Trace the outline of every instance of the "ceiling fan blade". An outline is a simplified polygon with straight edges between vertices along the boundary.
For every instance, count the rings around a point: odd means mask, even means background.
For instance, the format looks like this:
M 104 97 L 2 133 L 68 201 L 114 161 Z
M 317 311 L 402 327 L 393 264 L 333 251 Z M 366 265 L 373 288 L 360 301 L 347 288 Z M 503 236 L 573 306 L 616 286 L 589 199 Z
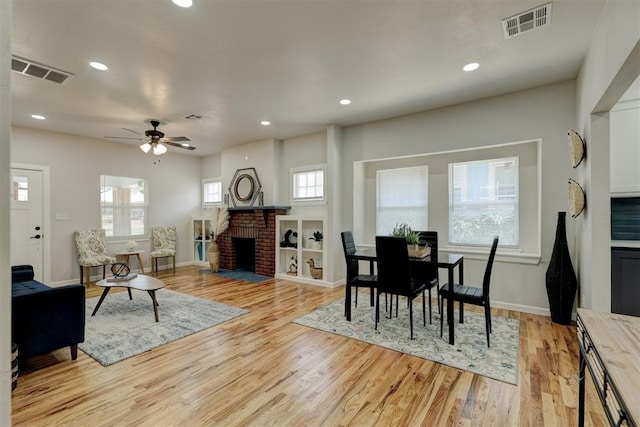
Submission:
M 144 140 L 144 138 L 136 138 L 128 137 L 110 136 L 106 136 L 103 138 L 115 139 L 119 139 L 136 140 Z
M 134 133 L 134 134 L 141 135 L 141 136 L 143 135 L 138 132 L 134 130 L 126 128 L 120 128 L 123 130 Z
M 163 144 L 176 147 L 185 149 L 190 150 L 195 150 L 196 148 L 196 147 L 189 145 L 186 146 L 182 144 L 169 141 L 162 141 Z
M 190 141 L 190 139 L 186 137 L 182 136 L 178 137 L 164 137 L 163 139 L 164 141 L 173 142 L 185 142 Z

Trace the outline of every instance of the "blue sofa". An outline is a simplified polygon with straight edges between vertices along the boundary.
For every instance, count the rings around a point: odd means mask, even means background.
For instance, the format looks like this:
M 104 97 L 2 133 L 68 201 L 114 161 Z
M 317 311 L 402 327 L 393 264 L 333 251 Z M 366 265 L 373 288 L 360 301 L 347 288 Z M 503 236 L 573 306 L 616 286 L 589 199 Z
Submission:
M 28 357 L 45 353 L 64 347 L 69 346 L 72 360 L 77 358 L 77 344 L 84 341 L 85 323 L 85 287 L 81 285 L 72 285 L 60 287 L 49 287 L 38 281 L 34 280 L 34 271 L 31 265 L 12 266 L 12 341 L 17 344 L 21 361 Z

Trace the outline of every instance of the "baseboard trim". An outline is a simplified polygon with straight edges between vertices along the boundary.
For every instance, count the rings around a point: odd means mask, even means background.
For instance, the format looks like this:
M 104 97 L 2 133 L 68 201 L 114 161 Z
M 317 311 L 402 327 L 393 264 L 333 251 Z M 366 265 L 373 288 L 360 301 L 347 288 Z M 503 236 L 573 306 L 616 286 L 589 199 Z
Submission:
M 508 303 L 499 301 L 495 301 L 491 300 L 491 308 L 507 309 L 513 311 L 521 312 L 539 315 L 550 317 L 550 312 L 548 308 L 538 307 L 518 304 Z

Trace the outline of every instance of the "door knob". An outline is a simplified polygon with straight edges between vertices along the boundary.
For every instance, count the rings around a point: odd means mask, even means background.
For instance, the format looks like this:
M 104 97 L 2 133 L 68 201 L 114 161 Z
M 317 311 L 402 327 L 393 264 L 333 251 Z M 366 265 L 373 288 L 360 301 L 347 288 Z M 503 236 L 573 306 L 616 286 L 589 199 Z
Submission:
M 29 238 L 34 239 L 40 239 L 42 236 L 39 234 L 34 235 L 36 236 L 32 236 Z

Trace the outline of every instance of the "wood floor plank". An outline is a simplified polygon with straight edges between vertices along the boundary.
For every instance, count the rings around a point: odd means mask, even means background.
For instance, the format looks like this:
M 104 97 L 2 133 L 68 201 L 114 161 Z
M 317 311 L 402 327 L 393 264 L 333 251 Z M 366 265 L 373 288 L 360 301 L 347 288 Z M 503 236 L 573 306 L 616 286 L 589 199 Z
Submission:
M 547 317 L 493 308 L 493 315 L 520 319 L 519 383 L 515 386 L 380 347 L 292 323 L 294 319 L 343 296 L 344 289 L 332 289 L 280 280 L 254 284 L 203 273 L 201 268 L 193 266 L 153 274 L 164 281 L 168 289 L 246 309 L 250 313 L 105 368 L 81 351 L 77 360 L 71 362 L 68 348 L 29 359 L 20 374 L 18 387 L 12 395 L 12 421 L 15 426 L 203 426 L 222 425 L 369 426 L 373 425 L 414 426 L 534 426 L 573 425 L 577 424 L 578 351 L 574 326 L 555 325 Z M 586 421 L 592 425 L 605 425 L 605 418 L 592 384 L 588 378 Z M 101 287 L 87 287 L 87 297 L 99 296 Z M 364 292 L 358 301 L 368 301 L 368 295 Z

